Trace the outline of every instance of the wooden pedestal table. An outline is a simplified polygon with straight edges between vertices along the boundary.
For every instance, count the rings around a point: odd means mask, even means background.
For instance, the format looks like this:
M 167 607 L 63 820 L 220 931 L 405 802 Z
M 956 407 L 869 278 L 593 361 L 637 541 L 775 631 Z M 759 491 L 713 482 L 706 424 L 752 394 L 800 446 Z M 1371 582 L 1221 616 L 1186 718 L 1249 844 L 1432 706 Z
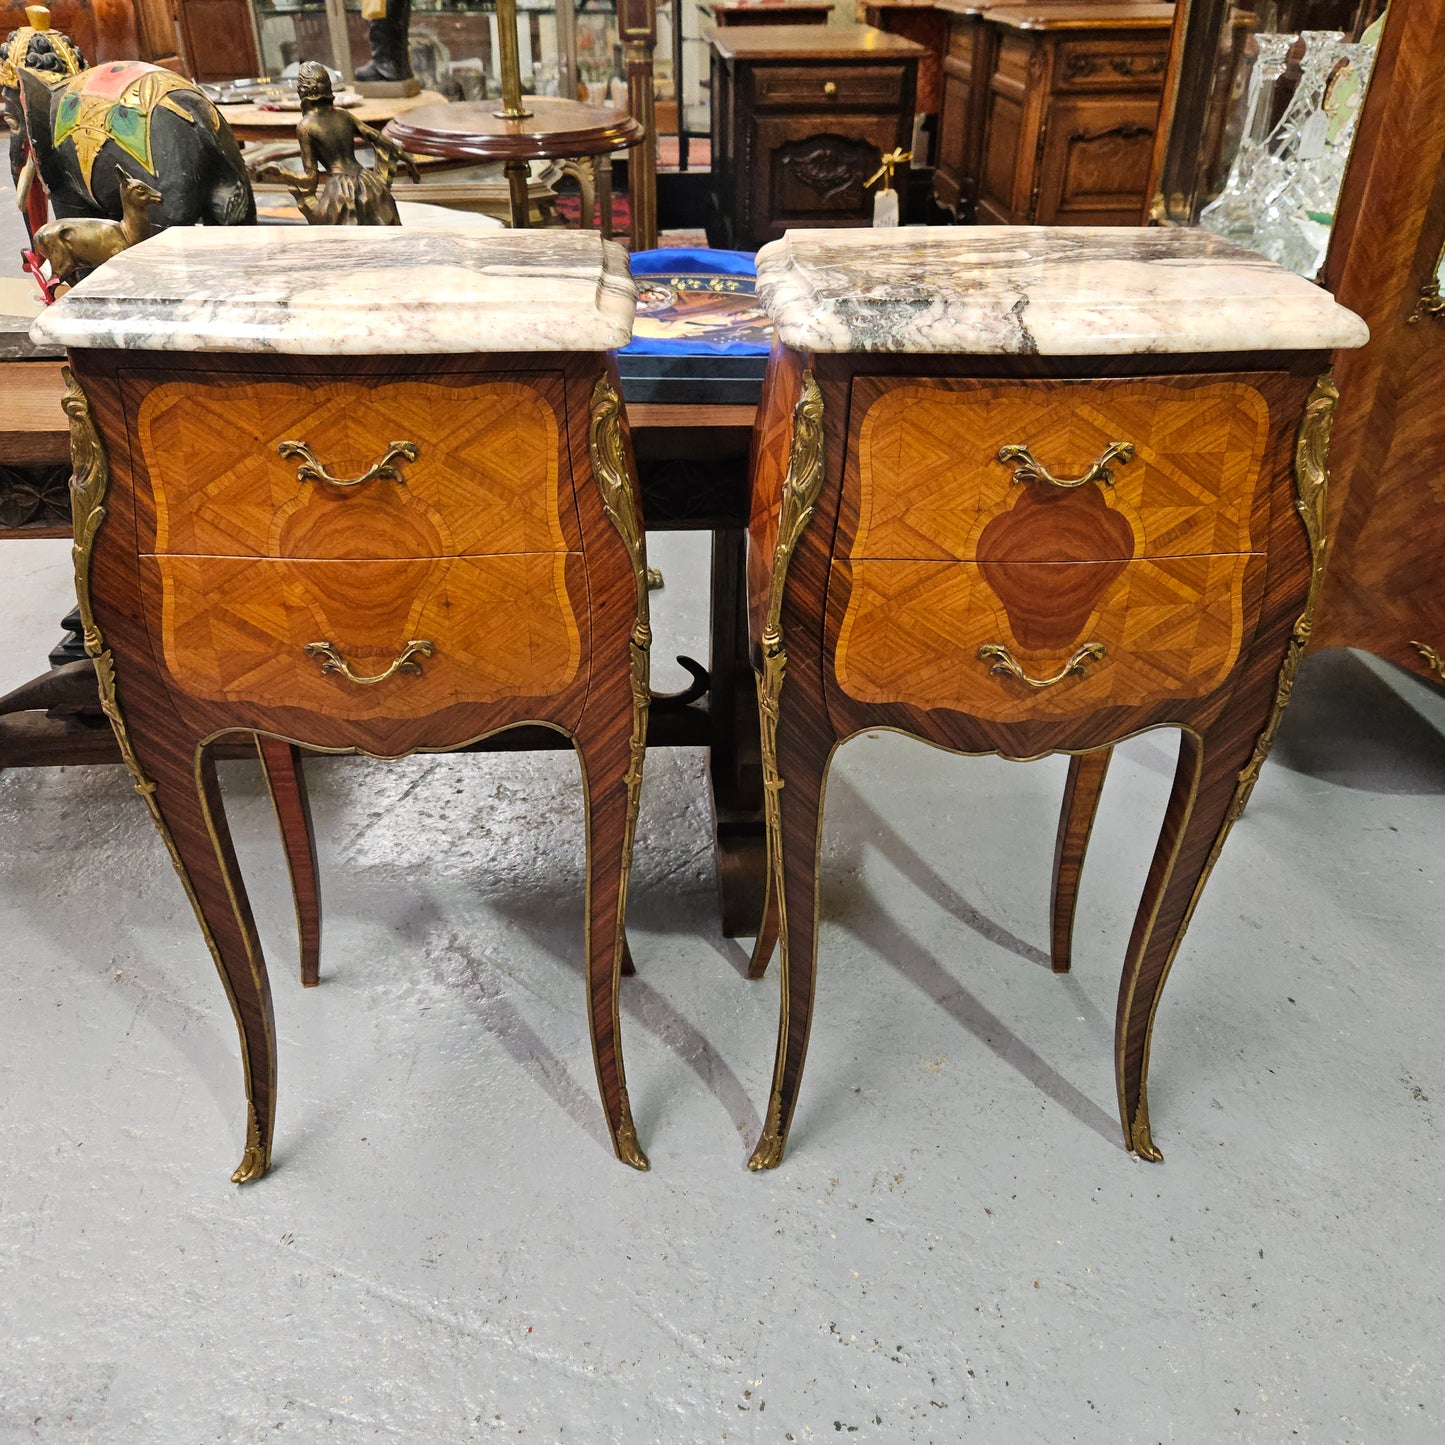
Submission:
M 1125 1145 L 1155 1160 L 1145 1088 L 1149 1038 L 1164 981 L 1206 878 L 1267 754 L 1307 641 L 1324 558 L 1325 455 L 1334 400 L 1329 351 L 1363 344 L 1365 326 L 1319 289 L 1248 252 L 1197 230 L 948 229 L 794 233 L 758 254 L 759 292 L 778 329 L 755 437 L 749 579 L 774 889 L 783 950 L 782 1012 L 774 1085 L 752 1167 L 779 1163 L 797 1099 L 813 1005 L 823 784 L 836 745 L 867 728 L 893 728 L 956 752 L 1028 759 L 1055 752 L 1087 756 L 1151 727 L 1181 729 L 1179 768 L 1121 974 L 1114 1056 Z M 753 959 L 756 977 L 772 945 L 765 935 Z
M 504 162 L 511 191 L 511 218 L 514 229 L 527 227 L 527 163 L 538 158 L 595 163 L 596 191 L 601 204 L 604 234 L 610 230 L 610 155 L 616 151 L 641 145 L 647 137 L 643 126 L 634 117 L 606 108 L 558 98 L 527 96 L 524 103 L 530 114 L 522 119 L 502 119 L 496 112 L 496 102 L 469 102 L 416 108 L 396 118 L 386 127 L 386 135 L 409 153 L 457 159 Z M 584 184 L 584 225 L 591 219 L 586 216 Z
M 618 1158 L 646 1168 L 630 1115 L 617 1032 L 624 912 L 648 715 L 648 610 L 640 517 L 611 349 L 629 339 L 635 294 L 621 249 L 591 233 L 427 233 L 421 248 L 401 230 L 324 228 L 174 229 L 116 258 L 44 315 L 43 334 L 69 348 L 78 595 L 90 653 L 119 748 L 168 845 L 234 1008 L 241 1038 L 249 1121 L 238 1183 L 269 1168 L 275 1108 L 276 1044 L 269 980 L 226 825 L 212 757 L 218 739 L 251 735 L 292 774 L 298 747 L 390 757 L 453 749 L 520 724 L 564 734 L 579 752 L 587 801 L 587 1003 L 603 1109 Z
M 221 104 L 217 108 L 239 142 L 268 142 L 293 139 L 301 114 L 299 110 L 266 110 L 252 103 Z M 438 92 L 424 90 L 412 97 L 368 98 L 344 109 L 356 119 L 374 127 L 382 127 L 399 115 L 420 107 L 428 108 L 446 104 L 446 98 Z

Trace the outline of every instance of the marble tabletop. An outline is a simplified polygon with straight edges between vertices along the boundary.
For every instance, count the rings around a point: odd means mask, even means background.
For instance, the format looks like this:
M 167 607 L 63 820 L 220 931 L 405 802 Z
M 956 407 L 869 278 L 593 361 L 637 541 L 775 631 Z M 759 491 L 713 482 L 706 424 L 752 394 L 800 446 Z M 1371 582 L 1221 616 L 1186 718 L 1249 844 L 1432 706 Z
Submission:
M 1237 245 L 1198 228 L 972 227 L 791 231 L 757 253 L 758 293 L 786 345 L 801 351 L 1077 355 L 1354 348 L 1368 341 L 1367 325 L 1321 288 Z
M 108 261 L 34 322 L 32 339 L 73 347 L 174 351 L 269 352 L 306 355 L 421 354 L 521 351 L 605 351 L 626 345 L 630 338 L 636 294 L 623 248 L 591 231 L 546 230 L 478 232 L 411 227 L 186 227 L 167 230 Z

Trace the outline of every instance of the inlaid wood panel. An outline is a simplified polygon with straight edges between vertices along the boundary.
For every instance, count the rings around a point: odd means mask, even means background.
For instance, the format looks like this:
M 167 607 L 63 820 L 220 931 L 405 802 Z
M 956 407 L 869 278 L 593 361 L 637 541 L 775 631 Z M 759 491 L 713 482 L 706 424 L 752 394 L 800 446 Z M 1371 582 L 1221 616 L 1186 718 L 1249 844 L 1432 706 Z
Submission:
M 1116 562 L 979 564 L 864 560 L 831 567 L 829 610 L 847 598 L 832 663 L 839 686 L 854 701 L 953 709 L 990 722 L 1038 721 L 1101 709 L 1204 697 L 1226 680 L 1256 622 L 1259 588 L 1246 586 L 1252 564 L 1259 573 L 1263 560 L 1243 553 Z M 993 671 L 994 660 L 978 656 L 982 646 L 1003 646 L 1028 675 L 1043 680 L 1059 674 L 1082 647 L 1102 643 L 1103 656 L 1082 661 L 1083 670 L 1043 689 Z
M 544 375 L 524 383 L 491 379 L 460 385 L 416 378 L 381 382 L 359 377 L 310 385 L 242 377 L 206 384 L 204 375 L 153 386 L 133 377 L 126 388 L 137 451 L 148 476 L 155 506 L 155 537 L 142 551 L 191 555 L 320 558 L 428 557 L 565 551 L 576 545 L 575 503 L 559 440 L 562 399 L 558 379 Z M 278 447 L 288 441 L 304 443 L 330 476 L 351 481 L 385 460 L 396 442 L 414 443 L 416 460 L 391 455 L 397 477 L 378 477 L 351 487 L 297 478 L 305 458 L 281 456 Z
M 314 561 L 174 556 L 141 558 L 147 596 L 161 596 L 160 618 L 148 618 L 164 670 L 179 688 L 197 700 L 301 709 L 329 719 L 418 718 L 458 703 L 485 703 L 519 697 L 545 698 L 561 692 L 578 677 L 583 644 L 577 613 L 585 614 L 585 579 L 579 554 L 534 553 L 497 556 L 383 561 Z M 360 677 L 382 674 L 413 640 L 432 643 L 432 654 L 382 683 L 364 686 L 322 669 L 324 658 L 306 654 L 309 643 L 328 642 Z
M 858 522 L 849 554 L 852 558 L 970 560 L 1004 551 L 1018 561 L 1073 561 L 1253 552 L 1268 521 L 1268 497 L 1260 479 L 1271 409 L 1262 389 L 1239 381 L 1201 383 L 1197 378 L 1117 381 L 1000 383 L 938 380 L 906 385 L 871 376 L 855 382 L 848 486 L 856 489 Z M 998 460 L 1002 446 L 1026 446 L 1035 460 L 1062 480 L 1079 478 L 1115 441 L 1134 444 L 1133 459 L 1109 464 L 1112 483 L 1092 482 L 1072 490 L 1014 479 L 1016 463 Z

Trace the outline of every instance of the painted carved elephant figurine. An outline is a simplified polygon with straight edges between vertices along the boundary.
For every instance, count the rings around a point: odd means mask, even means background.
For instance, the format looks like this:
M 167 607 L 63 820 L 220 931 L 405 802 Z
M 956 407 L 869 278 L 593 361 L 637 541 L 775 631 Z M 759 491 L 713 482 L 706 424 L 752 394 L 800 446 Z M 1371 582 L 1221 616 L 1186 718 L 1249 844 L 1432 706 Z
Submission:
M 155 229 L 190 224 L 234 225 L 255 223 L 255 202 L 239 147 L 222 116 L 194 84 L 167 70 L 138 61 L 105 63 L 59 81 L 17 65 L 20 106 L 31 149 L 56 217 L 105 216 L 119 220 L 123 211 L 119 174 L 125 174 L 158 190 L 164 198 L 150 216 Z

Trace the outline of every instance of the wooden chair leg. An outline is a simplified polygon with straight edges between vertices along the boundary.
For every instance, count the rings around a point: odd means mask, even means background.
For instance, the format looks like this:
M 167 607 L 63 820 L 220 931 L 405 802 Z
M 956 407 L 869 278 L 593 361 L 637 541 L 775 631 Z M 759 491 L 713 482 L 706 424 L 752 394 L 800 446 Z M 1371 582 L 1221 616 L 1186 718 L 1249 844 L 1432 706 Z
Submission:
M 1051 898 L 1051 960 L 1054 973 L 1068 973 L 1071 967 L 1072 938 L 1077 907 L 1080 878 L 1105 779 L 1112 756 L 1112 748 L 1071 756 L 1056 841 Z
M 196 759 L 194 741 L 169 734 L 149 734 L 131 720 L 130 735 L 140 772 L 155 786 L 147 796 L 231 1002 L 240 1037 L 248 1117 L 244 1154 L 231 1179 L 239 1184 L 262 1177 L 270 1167 L 275 1107 L 276 1067 L 275 1026 L 267 971 L 231 839 L 210 749 Z
M 297 922 L 300 951 L 301 983 L 306 987 L 316 987 L 319 981 L 321 909 L 314 828 L 302 764 L 302 751 L 294 745 L 257 734 L 257 745 L 263 772 L 277 818 L 290 877 Z
M 625 934 L 625 913 L 640 790 L 645 716 L 630 757 L 626 737 L 580 731 L 574 741 L 583 771 L 587 812 L 587 876 L 586 967 L 588 1012 L 599 1091 L 615 1153 L 622 1162 L 643 1171 L 650 1165 L 638 1141 L 627 1091 L 620 1036 L 619 985 L 628 951 Z M 618 709 L 604 709 L 598 700 L 588 699 L 597 716 L 618 716 Z M 619 705 L 630 716 L 631 696 L 625 678 Z
M 1151 1137 L 1147 1095 L 1150 1037 L 1164 984 L 1204 884 L 1234 820 L 1241 773 L 1254 751 L 1254 734 L 1241 735 L 1237 727 L 1227 736 L 1203 737 L 1184 730 L 1172 792 L 1127 951 L 1119 991 L 1115 1041 L 1118 1094 L 1126 1147 L 1156 1163 L 1163 1157 Z
M 773 1084 L 762 1133 L 748 1164 L 751 1170 L 773 1169 L 780 1164 L 796 1105 L 807 1048 L 814 997 L 818 908 L 818 844 L 822 822 L 823 787 L 830 758 L 829 739 L 820 749 L 816 734 L 809 737 L 783 723 L 779 728 L 776 772 L 782 785 L 768 787 L 771 876 L 770 892 L 777 901 L 778 932 L 781 948 L 780 1021 Z

